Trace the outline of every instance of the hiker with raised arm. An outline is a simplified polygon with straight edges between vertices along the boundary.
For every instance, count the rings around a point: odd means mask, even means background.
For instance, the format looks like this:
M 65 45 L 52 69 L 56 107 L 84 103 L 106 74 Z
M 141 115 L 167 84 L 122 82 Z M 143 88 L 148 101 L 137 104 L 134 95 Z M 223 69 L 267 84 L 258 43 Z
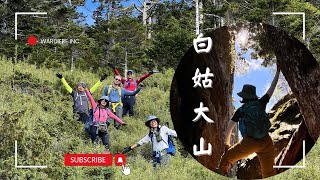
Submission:
M 239 160 L 248 156 L 253 153 L 256 153 L 260 163 L 261 167 L 262 178 L 270 177 L 276 174 L 276 170 L 273 168 L 274 164 L 275 152 L 275 147 L 270 136 L 268 132 L 271 125 L 268 115 L 265 111 L 267 103 L 268 103 L 275 89 L 279 76 L 280 71 L 278 67 L 277 71 L 273 80 L 270 87 L 264 96 L 259 99 L 256 93 L 256 87 L 248 84 L 244 85 L 241 92 L 237 93 L 242 99 L 241 103 L 243 104 L 235 113 L 229 122 L 227 127 L 225 141 L 225 148 L 226 150 L 221 159 L 219 167 L 216 171 L 221 174 L 226 176 L 228 171 L 229 166 Z M 239 121 L 239 129 L 243 138 L 241 141 L 231 147 L 230 146 L 230 139 L 232 130 L 235 126 Z
M 113 70 L 115 74 L 115 75 L 119 75 L 121 78 L 121 82 L 124 86 L 125 89 L 129 91 L 135 91 L 139 84 L 144 80 L 153 74 L 157 72 L 158 71 L 152 70 L 150 71 L 144 75 L 139 78 L 135 79 L 134 78 L 134 74 L 133 70 L 128 70 L 127 73 L 127 79 L 123 78 L 113 64 L 109 63 L 108 64 Z M 129 111 L 129 116 L 133 116 L 134 114 L 134 107 L 136 100 L 135 96 L 124 96 L 123 101 L 123 116 L 125 116 Z
M 110 102 L 109 109 L 114 113 L 120 118 L 122 118 L 123 112 L 123 105 L 122 100 L 124 97 L 125 96 L 133 96 L 139 92 L 143 86 L 141 83 L 135 91 L 129 91 L 123 88 L 121 88 L 121 76 L 116 75 L 114 78 L 114 80 L 113 84 L 109 85 L 106 86 L 103 93 L 104 96 L 108 96 Z M 115 121 L 114 124 L 114 128 L 119 129 L 120 127 L 119 123 Z M 108 121 L 108 126 L 111 122 L 112 121 Z
M 85 83 L 81 82 L 78 82 L 77 89 L 78 90 L 73 90 L 69 85 L 61 73 L 56 73 L 56 75 L 61 81 L 64 86 L 73 99 L 73 118 L 78 121 L 80 121 L 83 123 L 85 123 L 88 117 L 88 100 L 87 96 L 85 92 Z M 101 85 L 103 80 L 106 79 L 107 75 L 105 74 L 102 76 L 101 76 L 100 80 L 95 83 L 95 84 L 90 90 L 91 93 L 95 92 L 100 85 Z
M 123 121 L 114 114 L 108 109 L 109 101 L 109 97 L 107 96 L 103 96 L 99 98 L 97 104 L 94 100 L 91 94 L 87 88 L 86 87 L 85 92 L 89 100 L 92 107 L 93 115 L 92 123 L 90 129 L 90 133 L 91 139 L 93 143 L 96 141 L 98 136 L 100 137 L 105 147 L 105 153 L 110 153 L 109 148 L 110 148 L 109 139 L 109 135 L 107 125 L 107 120 L 110 116 L 112 118 L 120 124 L 122 125 L 126 125 Z
M 173 130 L 168 128 L 169 127 L 159 125 L 160 121 L 160 119 L 153 115 L 150 115 L 145 123 L 145 124 L 149 129 L 149 133 L 147 134 L 139 141 L 137 143 L 130 146 L 126 147 L 122 153 L 126 153 L 146 143 L 151 143 L 152 145 L 152 153 L 153 167 L 157 167 L 157 164 L 167 165 L 171 156 L 175 154 L 175 147 L 172 138 L 172 136 L 177 137 L 176 131 Z

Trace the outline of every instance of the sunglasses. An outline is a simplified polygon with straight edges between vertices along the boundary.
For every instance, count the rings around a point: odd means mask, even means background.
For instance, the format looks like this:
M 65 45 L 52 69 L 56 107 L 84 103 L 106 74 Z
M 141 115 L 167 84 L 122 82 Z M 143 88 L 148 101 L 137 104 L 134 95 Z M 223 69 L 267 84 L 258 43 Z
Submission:
M 114 79 L 117 81 L 121 81 L 121 79 Z

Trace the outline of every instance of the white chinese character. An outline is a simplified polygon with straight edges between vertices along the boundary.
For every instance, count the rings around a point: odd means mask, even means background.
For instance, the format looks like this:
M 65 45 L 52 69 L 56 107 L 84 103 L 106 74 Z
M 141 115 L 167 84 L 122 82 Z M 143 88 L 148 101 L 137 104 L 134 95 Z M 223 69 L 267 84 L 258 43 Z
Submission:
M 199 54 L 200 53 L 204 53 L 202 52 L 209 53 L 211 51 L 212 47 L 212 39 L 209 37 L 207 37 L 203 38 L 203 34 L 202 33 L 195 39 L 193 39 L 193 43 L 195 51 Z
M 207 107 L 203 107 L 203 103 L 201 101 L 200 103 L 200 107 L 195 109 L 194 110 L 195 113 L 197 113 L 197 116 L 192 120 L 195 122 L 196 122 L 202 117 L 209 123 L 214 123 L 214 121 L 207 117 L 204 113 L 205 112 L 209 112 L 209 109 Z
M 212 80 L 208 78 L 210 77 L 214 77 L 214 74 L 209 72 L 211 71 L 210 70 L 207 66 L 206 71 L 206 73 L 205 74 L 201 74 L 199 70 L 199 68 L 197 68 L 194 76 L 192 79 L 194 82 L 194 86 L 192 87 L 198 87 L 198 86 L 202 87 L 200 83 L 201 79 L 202 81 L 202 84 L 204 88 L 212 88 Z M 202 79 L 203 77 L 204 79 L 203 81 Z
M 209 157 L 212 153 L 212 146 L 209 142 L 208 145 L 208 150 L 204 150 L 204 139 L 202 136 L 200 139 L 200 145 L 199 149 L 201 150 L 197 151 L 197 145 L 193 145 L 193 154 L 196 156 L 205 155 L 209 155 Z

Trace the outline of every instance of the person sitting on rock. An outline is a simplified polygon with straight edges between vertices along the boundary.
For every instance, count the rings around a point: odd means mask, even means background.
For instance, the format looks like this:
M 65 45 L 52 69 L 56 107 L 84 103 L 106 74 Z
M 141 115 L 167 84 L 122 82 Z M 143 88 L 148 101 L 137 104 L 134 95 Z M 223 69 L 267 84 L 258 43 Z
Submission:
M 108 64 L 113 70 L 115 74 L 115 75 L 119 75 L 121 78 L 121 82 L 124 86 L 125 89 L 129 91 L 135 91 L 139 84 L 140 83 L 147 78 L 152 75 L 152 74 L 157 72 L 158 71 L 152 70 L 150 71 L 144 75 L 137 79 L 134 79 L 134 77 L 133 70 L 128 70 L 127 75 L 128 78 L 126 79 L 120 76 L 120 74 L 113 64 L 109 63 Z M 125 116 L 129 111 L 129 116 L 133 116 L 134 114 L 134 107 L 136 99 L 135 96 L 124 96 L 123 100 L 123 116 Z
M 109 141 L 109 135 L 107 125 L 107 121 L 108 117 L 112 118 L 120 124 L 122 125 L 126 125 L 123 121 L 111 112 L 108 108 L 109 101 L 109 97 L 107 96 L 103 96 L 98 99 L 98 103 L 95 102 L 91 94 L 87 88 L 85 88 L 85 92 L 89 100 L 92 107 L 93 113 L 93 123 L 90 129 L 90 133 L 91 139 L 93 143 L 95 142 L 98 136 L 100 137 L 105 147 L 105 153 L 109 154 L 110 153 L 109 148 L 110 148 Z
M 153 167 L 155 168 L 157 164 L 167 165 L 172 154 L 167 152 L 168 147 L 169 148 L 168 142 L 169 138 L 169 136 L 177 137 L 176 131 L 173 130 L 168 128 L 169 127 L 159 125 L 160 121 L 156 116 L 152 115 L 150 115 L 145 123 L 145 124 L 149 129 L 149 133 L 144 136 L 140 141 L 133 145 L 126 147 L 122 153 L 126 153 L 143 144 L 151 142 L 152 146 L 152 151 Z
M 235 113 L 229 122 L 227 128 L 226 134 L 225 145 L 226 151 L 222 156 L 220 161 L 219 168 L 215 171 L 219 173 L 226 176 L 230 165 L 241 159 L 246 157 L 253 153 L 256 153 L 260 163 L 261 167 L 262 178 L 266 178 L 272 176 L 276 174 L 276 170 L 273 168 L 274 164 L 275 152 L 275 147 L 270 136 L 269 136 L 268 132 L 271 125 L 269 119 L 268 115 L 265 111 L 266 106 L 270 99 L 275 89 L 279 76 L 280 71 L 278 68 L 277 71 L 270 87 L 265 95 L 259 99 L 256 93 L 256 87 L 248 84 L 244 85 L 241 92 L 237 93 L 242 99 L 243 104 Z M 234 145 L 230 149 L 230 139 L 232 130 L 239 121 L 239 129 L 243 138 L 241 141 Z
M 56 76 L 60 79 L 61 79 L 62 84 L 63 84 L 70 95 L 72 96 L 73 100 L 73 119 L 80 121 L 84 124 L 86 121 L 88 117 L 88 99 L 84 89 L 86 85 L 82 82 L 79 82 L 77 87 L 77 91 L 72 89 L 67 82 L 64 77 L 60 73 L 56 73 Z M 97 82 L 95 84 L 90 90 L 91 94 L 92 93 L 101 85 L 103 80 L 106 79 L 107 75 L 105 74 L 102 76 L 101 76 L 100 80 Z

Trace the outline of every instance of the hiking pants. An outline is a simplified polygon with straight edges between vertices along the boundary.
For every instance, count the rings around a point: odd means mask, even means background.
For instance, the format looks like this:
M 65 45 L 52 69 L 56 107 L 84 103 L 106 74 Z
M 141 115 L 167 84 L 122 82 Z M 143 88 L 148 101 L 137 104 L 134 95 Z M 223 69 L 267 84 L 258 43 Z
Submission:
M 229 166 L 230 165 L 241 159 L 246 157 L 255 152 L 256 153 L 260 163 L 261 167 L 262 178 L 270 177 L 271 176 L 276 175 L 276 169 L 273 168 L 275 155 L 275 148 L 272 141 L 271 137 L 268 135 L 267 136 L 261 139 L 256 139 L 246 136 L 239 142 L 226 151 L 223 155 L 220 162 L 219 169 L 221 173 L 227 174 Z
M 124 96 L 123 103 L 123 115 L 124 117 L 127 113 L 128 110 L 129 112 L 129 116 L 133 116 L 134 114 L 134 107 L 136 99 L 135 96 Z
M 76 120 L 82 122 L 84 125 L 86 123 L 88 116 L 88 115 L 89 114 L 85 113 L 74 112 L 73 115 L 74 120 Z
M 123 110 L 122 106 L 118 106 L 117 108 L 116 106 L 116 112 L 113 112 L 112 109 L 113 108 L 109 108 L 115 115 L 121 119 L 122 119 L 123 111 Z M 114 121 L 114 126 L 117 130 L 118 129 L 120 128 L 121 124 L 115 120 Z M 108 127 L 111 123 L 112 121 L 111 119 L 113 118 L 108 118 L 107 123 Z
M 152 163 L 154 168 L 156 168 L 157 164 L 160 164 L 161 166 L 165 166 L 169 164 L 171 156 L 171 155 L 166 153 L 163 155 L 157 156 L 156 152 L 154 150 L 152 153 L 152 161 L 153 159 Z
M 109 149 L 110 148 L 109 141 L 109 136 L 108 132 L 102 133 L 104 132 L 98 131 L 98 135 L 97 132 L 98 127 L 96 126 L 91 126 L 91 132 L 90 134 L 92 142 L 95 143 L 95 140 L 96 142 L 98 136 L 100 137 L 106 149 Z

